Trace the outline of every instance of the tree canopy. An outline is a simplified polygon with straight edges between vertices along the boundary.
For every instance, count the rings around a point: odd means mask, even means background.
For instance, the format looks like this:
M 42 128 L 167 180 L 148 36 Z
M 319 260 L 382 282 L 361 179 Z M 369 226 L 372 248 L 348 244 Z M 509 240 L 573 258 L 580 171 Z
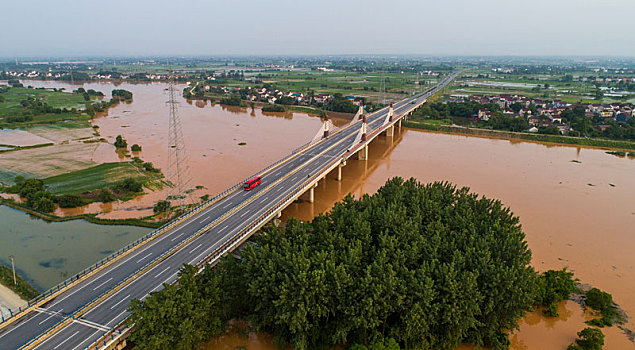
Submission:
M 290 219 L 284 229 L 270 226 L 241 252 L 241 261 L 226 256 L 215 269 L 207 268 L 202 279 L 209 281 L 206 303 L 200 314 L 192 311 L 201 301 L 188 299 L 188 304 L 181 306 L 182 299 L 202 296 L 198 282 L 187 281 L 154 294 L 144 302 L 134 302 L 131 307 L 138 334 L 134 338 L 141 349 L 172 346 L 165 339 L 182 339 L 184 331 L 192 332 L 191 339 L 202 339 L 201 334 L 214 333 L 197 324 L 201 313 L 207 315 L 209 305 L 216 305 L 216 313 L 208 318 L 215 326 L 233 318 L 245 318 L 258 330 L 272 333 L 278 343 L 291 345 L 297 349 L 321 349 L 338 344 L 358 344 L 358 349 L 393 349 L 404 348 L 449 349 L 466 342 L 505 350 L 509 345 L 507 330 L 516 328 L 518 319 L 533 306 L 537 274 L 530 265 L 531 254 L 517 217 L 498 201 L 478 196 L 467 189 L 440 182 L 424 185 L 412 179 L 393 178 L 372 196 L 366 195 L 359 199 L 348 196 L 328 213 L 317 217 L 309 224 Z

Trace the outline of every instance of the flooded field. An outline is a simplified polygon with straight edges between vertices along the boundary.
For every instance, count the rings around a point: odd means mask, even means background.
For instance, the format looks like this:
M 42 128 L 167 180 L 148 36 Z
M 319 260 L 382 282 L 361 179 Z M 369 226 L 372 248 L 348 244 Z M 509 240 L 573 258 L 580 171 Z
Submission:
M 179 110 L 192 179 L 192 186 L 204 186 L 192 194 L 191 201 L 200 201 L 199 197 L 205 194 L 215 195 L 284 156 L 297 147 L 311 140 L 320 128 L 321 122 L 320 118 L 309 116 L 305 113 L 264 113 L 259 109 L 223 106 L 205 101 L 184 100 L 179 93 L 186 85 L 177 85 Z M 135 152 L 132 156 L 138 156 L 166 172 L 168 147 L 168 130 L 167 83 L 135 84 L 90 83 L 79 85 L 49 81 L 29 81 L 29 85 L 36 87 L 63 87 L 69 92 L 81 86 L 103 92 L 108 99 L 112 89 L 124 89 L 133 92 L 133 102 L 116 105 L 103 114 L 96 117 L 92 124 L 99 126 L 98 132 L 112 144 L 117 135 L 122 135 L 130 145 L 139 144 L 142 148 L 142 152 Z M 55 214 L 62 215 L 103 212 L 100 217 L 113 219 L 118 218 L 140 217 L 152 214 L 152 205 L 167 196 L 167 189 L 139 197 L 132 201 L 107 204 L 96 203 L 80 208 L 58 210 Z M 109 162 L 115 156 L 114 149 L 108 148 Z M 119 155 L 119 160 L 126 160 L 123 155 Z

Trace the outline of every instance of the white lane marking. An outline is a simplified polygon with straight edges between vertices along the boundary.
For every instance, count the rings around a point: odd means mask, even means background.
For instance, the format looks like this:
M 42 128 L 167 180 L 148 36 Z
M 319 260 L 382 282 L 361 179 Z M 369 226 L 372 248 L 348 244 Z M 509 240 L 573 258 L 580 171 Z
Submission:
M 226 204 L 221 208 L 225 209 L 232 204 L 232 203 L 228 201 L 227 204 Z
M 228 225 L 223 226 L 218 232 L 219 232 L 219 233 L 223 231 L 227 228 L 228 228 Z
M 112 306 L 111 307 L 110 309 L 113 309 L 114 308 L 121 303 L 125 301 L 127 301 L 130 296 L 130 294 L 128 294 L 128 295 L 116 303 Z
M 56 312 L 51 312 L 50 316 L 48 317 L 44 320 L 40 322 L 39 321 L 39 325 L 40 325 L 48 320 L 53 317 L 55 316 L 60 312 L 64 310 L 62 309 L 61 309 Z
M 205 218 L 199 221 L 200 224 L 201 222 L 201 224 L 207 221 L 208 219 L 209 218 Z
M 71 350 L 75 350 L 78 349 L 87 341 L 88 341 L 94 336 L 98 333 L 100 333 L 100 331 L 96 331 L 93 333 Z
M 96 287 L 92 290 L 94 291 L 101 287 L 113 279 L 112 277 L 110 278 L 97 286 L 98 287 Z
M 148 254 L 142 258 L 137 261 L 137 264 L 141 262 L 143 260 L 147 258 L 153 254 L 151 253 Z
M 129 311 L 125 310 L 123 311 L 112 319 L 112 320 L 107 323 L 108 324 L 113 321 L 117 320 L 117 318 L 118 318 L 123 314 Z
M 74 332 L 71 336 L 70 336 L 53 348 L 54 349 L 56 349 L 62 345 L 73 337 L 79 333 L 79 331 Z
M 241 218 L 245 216 L 247 213 L 248 215 L 248 210 L 243 210 L 243 212 L 240 216 Z
M 118 291 L 114 293 L 103 301 L 102 303 L 104 303 L 111 299 L 120 294 L 120 293 L 126 291 L 123 288 Z M 141 279 L 136 278 L 138 279 L 134 279 L 126 286 L 128 287 L 141 280 Z M 146 273 L 148 274 L 156 268 L 160 266 L 160 264 L 156 264 L 156 265 L 149 269 Z M 91 308 L 84 316 L 84 317 L 96 310 L 98 309 L 96 308 Z M 12 328 L 15 329 L 17 328 Z
M 202 244 L 201 242 L 200 244 L 196 246 L 196 247 L 191 250 L 190 249 L 190 254 L 192 253 L 203 245 Z
M 156 278 L 164 272 L 168 270 L 170 267 L 171 266 L 167 266 L 167 267 L 156 275 L 155 274 L 155 278 Z
M 172 242 L 176 240 L 178 238 L 182 236 L 185 232 L 182 232 L 182 233 L 178 235 L 171 239 Z

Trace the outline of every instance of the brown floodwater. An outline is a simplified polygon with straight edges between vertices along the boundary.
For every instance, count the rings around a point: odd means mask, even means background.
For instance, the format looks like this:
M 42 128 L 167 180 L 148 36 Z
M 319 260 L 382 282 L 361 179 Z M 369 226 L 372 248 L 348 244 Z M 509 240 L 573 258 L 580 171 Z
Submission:
M 519 216 L 533 254 L 533 265 L 540 271 L 568 266 L 581 281 L 608 291 L 629 315 L 635 314 L 635 259 L 632 254 L 635 241 L 635 160 L 607 155 L 604 150 L 433 133 L 403 129 L 392 139 L 381 136 L 370 145 L 368 161 L 350 160 L 343 170 L 343 181 L 337 181 L 332 173 L 316 189 L 314 203 L 305 202 L 293 204 L 283 212 L 283 219 L 293 216 L 306 221 L 328 210 L 348 193 L 358 196 L 364 193 L 374 193 L 390 176 L 415 177 L 422 182 L 449 181 L 491 198 L 498 198 Z M 320 119 L 300 113 L 264 114 L 258 109 L 219 106 L 204 102 L 180 100 L 179 107 L 194 185 L 206 186 L 196 196 L 206 193 L 214 195 L 286 154 L 312 138 L 320 127 Z M 167 152 L 167 113 L 165 84 L 130 84 L 92 83 L 83 87 L 103 91 L 108 97 L 113 87 L 133 91 L 134 102 L 112 107 L 106 115 L 94 119 L 102 136 L 113 142 L 116 135 L 122 134 L 130 146 L 136 142 L 144 148 L 139 156 L 161 168 L 165 168 Z M 522 321 L 520 330 L 512 336 L 513 349 L 564 349 L 584 326 L 585 315 L 577 304 L 566 302 L 561 305 L 561 317 L 549 320 L 538 313 L 528 314 Z M 164 192 L 157 191 L 128 202 L 109 205 L 94 204 L 83 210 L 108 211 L 104 217 L 133 217 L 150 214 L 153 201 L 166 197 Z M 607 334 L 605 349 L 631 349 L 635 347 L 618 328 L 602 329 Z M 268 335 L 250 335 L 247 349 L 271 349 Z M 208 348 L 237 347 L 236 338 L 228 337 Z M 64 87 L 60 82 L 28 82 L 33 86 Z M 635 322 L 629 321 L 626 328 L 635 329 Z
M 178 108 L 192 180 L 191 187 L 200 186 L 205 188 L 193 192 L 191 201 L 200 201 L 199 197 L 205 194 L 215 195 L 281 158 L 297 147 L 311 140 L 319 130 L 322 122 L 320 118 L 296 112 L 272 113 L 246 107 L 223 106 L 205 101 L 186 100 L 179 95 L 185 85 L 176 85 Z M 128 90 L 133 93 L 133 101 L 129 103 L 120 103 L 97 116 L 93 121 L 102 137 L 113 143 L 117 135 L 122 135 L 129 145 L 139 144 L 143 151 L 132 154 L 167 172 L 168 128 L 167 83 L 133 84 L 91 83 L 74 85 L 51 81 L 29 81 L 28 85 L 36 87 L 64 87 L 68 92 L 80 86 L 104 92 L 106 99 L 110 98 L 110 92 L 115 88 Z M 98 217 L 111 218 L 125 218 L 151 215 L 153 203 L 166 198 L 168 189 L 164 188 L 136 198 L 130 201 L 104 204 L 95 203 L 79 208 L 57 209 L 56 215 L 72 215 L 102 212 Z M 118 154 L 119 160 L 130 160 Z

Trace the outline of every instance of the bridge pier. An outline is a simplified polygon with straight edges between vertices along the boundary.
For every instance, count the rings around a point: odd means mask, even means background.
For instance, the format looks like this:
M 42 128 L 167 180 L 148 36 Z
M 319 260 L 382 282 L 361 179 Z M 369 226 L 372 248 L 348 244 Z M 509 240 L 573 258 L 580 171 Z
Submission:
M 314 190 L 316 186 L 317 188 L 318 183 L 316 182 L 314 186 L 312 186 L 309 190 L 309 203 L 314 203 Z
M 393 137 L 394 135 L 394 128 L 395 128 L 394 124 L 390 126 L 384 131 L 386 137 Z
M 346 165 L 346 161 L 342 162 L 338 165 L 337 181 L 341 181 L 342 179 L 342 168 Z
M 358 154 L 358 160 L 367 160 L 368 158 L 368 144 L 366 144 L 358 151 L 357 156 Z
M 401 117 L 398 121 L 398 127 L 401 128 L 402 126 L 402 119 Z

